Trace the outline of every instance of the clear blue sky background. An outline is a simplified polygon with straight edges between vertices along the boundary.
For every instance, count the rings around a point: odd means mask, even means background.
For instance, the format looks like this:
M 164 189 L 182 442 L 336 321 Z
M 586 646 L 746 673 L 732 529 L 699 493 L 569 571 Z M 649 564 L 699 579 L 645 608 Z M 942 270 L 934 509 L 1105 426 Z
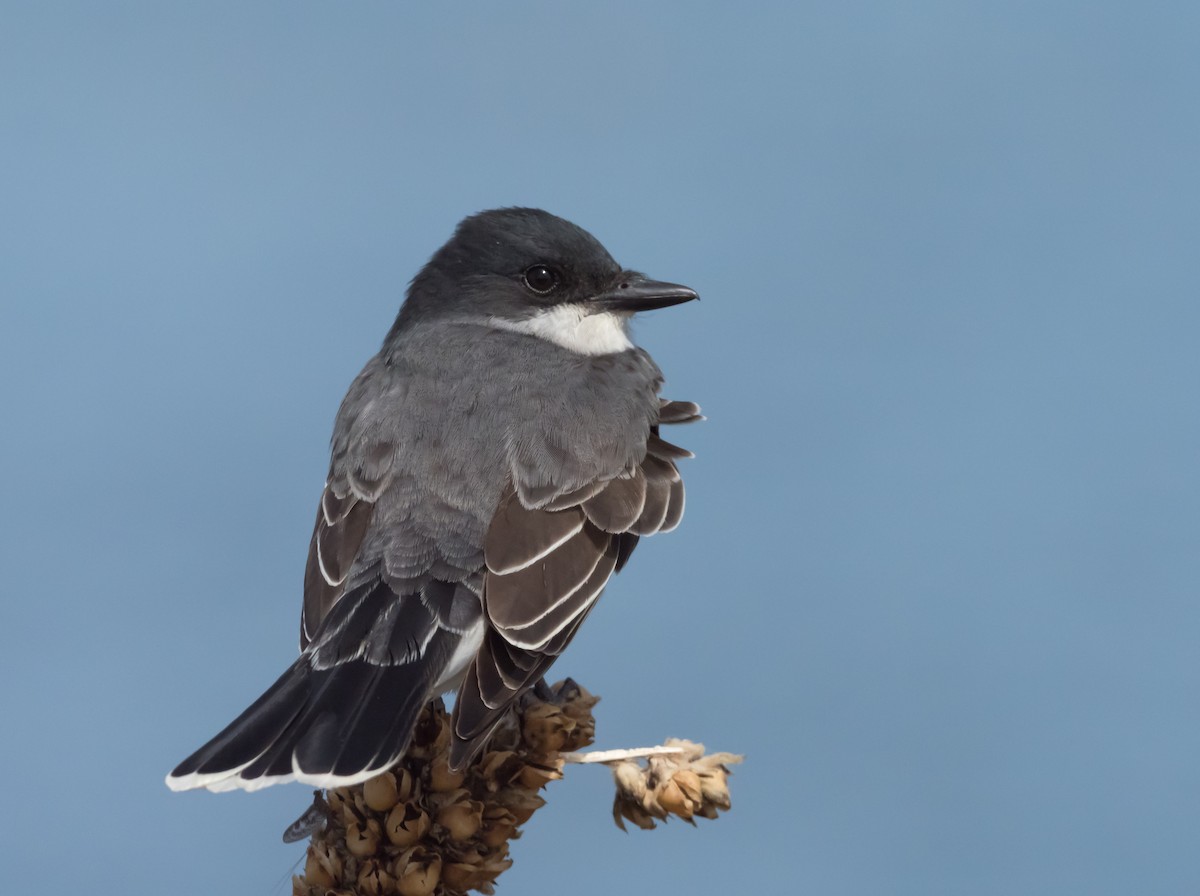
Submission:
M 1200 426 L 1196 395 L 1200 377 L 1200 17 L 1195 3 L 492 3 L 289 3 L 6 3 L 0 34 L 0 377 L 5 510 L 0 517 L 0 760 L 6 769 L 0 842 L 39 893 L 278 894 L 303 848 L 277 842 L 310 796 L 296 785 L 251 795 L 169 794 L 161 776 L 252 699 L 294 656 L 301 574 L 333 416 L 344 389 L 388 329 L 407 281 L 463 215 L 500 204 L 540 205 L 590 228 L 624 264 L 697 287 L 705 301 L 645 319 L 638 334 L 668 374 L 670 396 L 701 401 L 710 421 L 686 431 L 689 514 L 678 532 L 645 545 L 558 667 L 601 694 L 600 742 L 629 747 L 680 734 L 749 756 L 734 780 L 735 810 L 719 822 L 621 835 L 609 819 L 610 783 L 601 769 L 576 769 L 518 843 L 502 893 L 1086 894 L 1200 893 Z

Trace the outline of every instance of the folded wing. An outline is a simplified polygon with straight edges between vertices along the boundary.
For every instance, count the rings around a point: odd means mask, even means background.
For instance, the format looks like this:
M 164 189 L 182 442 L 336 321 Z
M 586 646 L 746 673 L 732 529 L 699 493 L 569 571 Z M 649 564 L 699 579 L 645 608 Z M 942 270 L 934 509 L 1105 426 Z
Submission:
M 624 565 L 641 537 L 677 527 L 684 510 L 684 487 L 675 462 L 692 454 L 660 437 L 657 424 L 651 428 L 642 462 L 620 475 L 548 497 L 543 484 L 534 495 L 523 495 L 519 480 L 505 495 L 488 528 L 484 550 L 486 565 L 483 600 L 486 629 L 484 639 L 460 689 L 454 712 L 454 740 L 450 760 L 455 767 L 465 766 L 478 751 L 508 707 L 539 680 L 565 648 L 598 599 L 610 577 Z M 698 407 L 692 403 L 662 401 L 658 423 L 685 423 L 700 419 Z

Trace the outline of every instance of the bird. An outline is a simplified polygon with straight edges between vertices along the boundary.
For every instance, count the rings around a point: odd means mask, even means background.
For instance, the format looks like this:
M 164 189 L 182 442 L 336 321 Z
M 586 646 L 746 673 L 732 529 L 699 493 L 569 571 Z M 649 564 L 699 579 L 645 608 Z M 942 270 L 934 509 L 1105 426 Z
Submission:
M 546 687 L 543 676 L 575 635 L 612 576 L 625 566 L 641 537 L 676 528 L 684 512 L 684 489 L 676 462 L 693 454 L 663 438 L 659 427 L 702 420 L 697 404 L 660 397 L 664 377 L 650 355 L 630 339 L 631 316 L 696 300 L 695 290 L 622 268 L 590 232 L 538 208 L 487 210 L 466 218 L 412 280 L 382 347 L 352 382 L 335 418 L 327 480 L 320 498 L 304 576 L 299 657 L 248 709 L 166 776 L 170 789 L 253 790 L 290 780 L 326 789 L 361 783 L 394 765 L 404 754 L 423 706 L 452 691 L 450 767 L 462 770 L 477 756 L 511 707 L 530 689 Z

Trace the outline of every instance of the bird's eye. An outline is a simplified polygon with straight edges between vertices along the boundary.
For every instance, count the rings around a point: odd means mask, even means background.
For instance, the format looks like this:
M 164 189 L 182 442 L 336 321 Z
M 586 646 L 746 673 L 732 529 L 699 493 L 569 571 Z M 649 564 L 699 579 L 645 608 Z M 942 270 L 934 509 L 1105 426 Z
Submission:
M 541 295 L 547 294 L 555 289 L 559 285 L 560 279 L 559 272 L 553 267 L 543 264 L 535 264 L 524 271 L 524 284 L 534 292 Z

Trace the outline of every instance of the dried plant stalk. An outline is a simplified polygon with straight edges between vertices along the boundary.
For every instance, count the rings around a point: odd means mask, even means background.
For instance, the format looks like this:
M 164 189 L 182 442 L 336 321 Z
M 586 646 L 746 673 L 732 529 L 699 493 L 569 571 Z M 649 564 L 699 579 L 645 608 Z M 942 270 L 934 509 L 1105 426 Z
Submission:
M 598 699 L 571 681 L 553 687 L 559 698 L 549 703 L 530 698 L 493 737 L 484 753 L 464 772 L 451 772 L 447 760 L 450 741 L 449 716 L 440 700 L 433 703 L 420 716 L 409 753 L 395 767 L 361 785 L 316 793 L 314 806 L 283 835 L 286 841 L 312 834 L 303 874 L 293 878 L 293 896 L 459 896 L 473 890 L 492 895 L 496 878 L 511 865 L 509 843 L 521 835 L 520 827 L 546 802 L 539 793 L 546 784 L 561 777 L 564 763 L 598 761 L 612 766 L 617 783 L 614 817 L 624 829 L 623 818 L 645 828 L 672 814 L 691 822 L 693 816 L 712 817 L 729 806 L 726 765 L 741 758 L 725 754 L 705 758 L 703 748 L 686 741 L 671 741 L 662 748 L 594 754 L 576 752 L 593 742 L 595 726 L 592 710 Z M 651 754 L 645 767 L 629 758 Z

